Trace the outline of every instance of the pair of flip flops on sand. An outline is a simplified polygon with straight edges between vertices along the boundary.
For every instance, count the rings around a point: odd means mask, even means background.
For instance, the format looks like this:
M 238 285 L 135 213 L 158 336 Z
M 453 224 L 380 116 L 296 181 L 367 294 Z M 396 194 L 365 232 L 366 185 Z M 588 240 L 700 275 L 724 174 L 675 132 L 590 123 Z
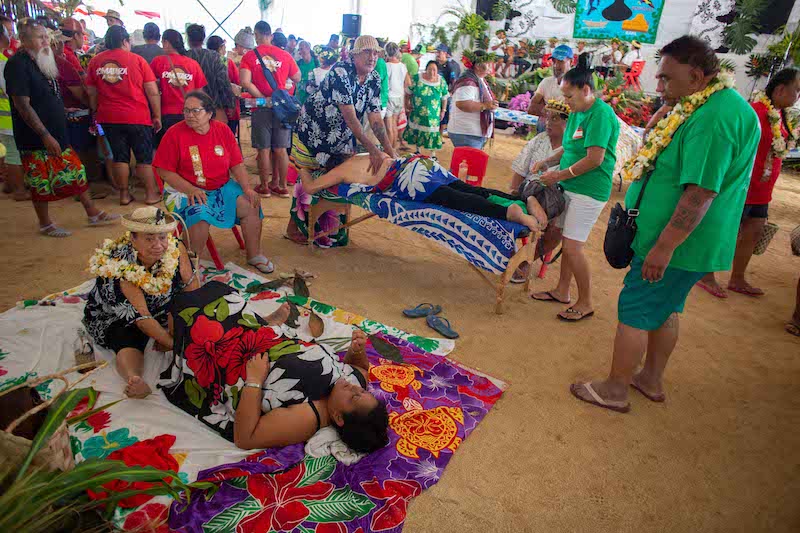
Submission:
M 413 318 L 420 318 L 425 317 L 427 325 L 443 336 L 449 339 L 456 339 L 460 335 L 452 328 L 450 323 L 447 319 L 436 315 L 442 312 L 442 307 L 438 305 L 434 305 L 429 303 L 422 303 L 413 308 L 404 310 L 403 313 L 406 317 Z

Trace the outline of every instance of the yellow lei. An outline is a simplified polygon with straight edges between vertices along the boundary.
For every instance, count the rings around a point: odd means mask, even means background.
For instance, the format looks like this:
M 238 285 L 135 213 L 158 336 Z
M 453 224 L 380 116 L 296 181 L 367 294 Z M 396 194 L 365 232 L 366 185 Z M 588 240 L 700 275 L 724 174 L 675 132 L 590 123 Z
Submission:
M 788 117 L 786 117 L 786 124 L 789 135 L 788 140 L 784 139 L 781 130 L 781 114 L 779 110 L 775 109 L 771 101 L 763 91 L 757 91 L 754 96 L 753 101 L 762 103 L 767 109 L 767 114 L 773 136 L 772 143 L 772 157 L 768 159 L 768 166 L 771 167 L 771 159 L 774 158 L 785 159 L 789 152 L 794 149 L 800 136 L 800 124 L 791 124 Z
M 90 258 L 89 267 L 91 274 L 101 277 L 123 279 L 142 289 L 148 295 L 162 295 L 167 293 L 171 288 L 174 275 L 179 265 L 180 251 L 178 245 L 178 240 L 170 234 L 168 247 L 161 259 L 156 264 L 153 272 L 149 272 L 143 265 L 131 263 L 123 259 L 118 259 L 113 257 L 114 252 L 131 244 L 129 231 L 124 236 L 116 240 L 106 239 L 101 248 L 96 249 L 95 254 Z
M 734 79 L 730 74 L 722 73 L 713 79 L 705 89 L 682 98 L 669 114 L 662 118 L 653 129 L 649 132 L 644 145 L 631 160 L 626 163 L 622 171 L 623 179 L 630 181 L 640 179 L 644 173 L 653 167 L 658 156 L 670 143 L 676 131 L 691 115 L 695 111 L 706 102 L 711 95 L 723 89 L 733 87 Z

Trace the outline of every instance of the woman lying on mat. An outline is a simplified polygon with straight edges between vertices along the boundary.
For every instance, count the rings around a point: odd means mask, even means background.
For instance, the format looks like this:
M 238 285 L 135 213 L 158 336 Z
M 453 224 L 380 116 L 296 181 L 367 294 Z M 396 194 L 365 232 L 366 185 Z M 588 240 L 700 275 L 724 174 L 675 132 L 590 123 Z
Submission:
M 487 217 L 519 223 L 534 231 L 543 230 L 547 223 L 547 216 L 536 198 L 531 195 L 526 201 L 527 212 L 516 200 L 520 200 L 518 195 L 470 185 L 461 181 L 433 159 L 425 156 L 415 155 L 394 159 L 384 154 L 385 158 L 377 174 L 373 176 L 369 171 L 370 161 L 368 157 L 354 156 L 313 181 L 310 173 L 304 169 L 300 171 L 303 188 L 309 195 L 342 183 L 351 184 L 351 192 L 354 188 L 366 191 L 373 189 L 385 195 L 401 200 L 423 202 Z
M 368 453 L 387 445 L 388 414 L 385 405 L 367 390 L 368 362 L 365 350 L 366 336 L 360 329 L 353 332 L 351 345 L 342 360 L 322 344 L 304 342 L 294 337 L 292 331 L 282 326 L 290 315 L 287 303 L 265 319 L 260 318 L 238 292 L 223 283 L 211 281 L 198 290 L 178 295 L 171 310 L 174 326 L 175 348 L 172 362 L 162 374 L 159 386 L 169 401 L 242 449 L 267 448 L 305 442 L 323 427 L 334 426 L 342 441 L 354 452 Z
M 173 338 L 167 330 L 168 309 L 175 294 L 185 290 L 190 291 L 200 286 L 185 248 L 171 234 L 177 227 L 176 220 L 155 206 L 138 208 L 131 214 L 122 217 L 122 223 L 130 232 L 115 241 L 108 239 L 90 260 L 90 272 L 97 276 L 95 285 L 89 294 L 84 313 L 83 323 L 88 333 L 98 345 L 114 351 L 116 368 L 127 384 L 124 393 L 131 398 L 144 398 L 152 390 L 142 378 L 144 366 L 144 348 L 152 337 L 160 351 L 172 350 Z
M 274 269 L 273 263 L 264 256 L 261 247 L 262 217 L 260 197 L 251 187 L 240 149 L 234 136 L 226 123 L 212 119 L 215 112 L 214 101 L 203 91 L 192 91 L 185 95 L 183 111 L 184 120 L 169 128 L 159 145 L 153 163 L 161 179 L 165 180 L 164 200 L 168 210 L 178 213 L 186 222 L 194 251 L 199 254 L 205 247 L 211 226 L 228 229 L 241 224 L 247 256 L 247 263 L 263 273 L 271 273 Z

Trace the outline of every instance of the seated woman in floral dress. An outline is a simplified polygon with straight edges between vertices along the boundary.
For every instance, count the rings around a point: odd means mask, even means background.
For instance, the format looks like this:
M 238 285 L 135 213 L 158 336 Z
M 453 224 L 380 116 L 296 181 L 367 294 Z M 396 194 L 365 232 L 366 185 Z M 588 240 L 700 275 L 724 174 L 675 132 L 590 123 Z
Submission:
M 203 91 L 193 91 L 185 95 L 183 112 L 184 120 L 176 124 L 165 133 L 152 163 L 165 183 L 164 199 L 168 209 L 177 213 L 185 220 L 195 252 L 200 255 L 208 239 L 210 225 L 228 229 L 241 224 L 247 257 L 247 263 L 263 273 L 271 273 L 274 269 L 272 262 L 263 255 L 261 248 L 262 218 L 259 195 L 251 187 L 241 152 L 234 136 L 227 124 L 213 119 L 215 111 L 213 100 Z
M 143 398 L 152 391 L 142 377 L 144 366 L 144 350 L 150 339 L 154 339 L 158 348 L 163 351 L 172 350 L 173 338 L 168 329 L 168 311 L 174 295 L 182 291 L 196 289 L 199 284 L 186 250 L 171 234 L 176 228 L 176 221 L 155 206 L 136 209 L 131 215 L 122 216 L 122 224 L 130 231 L 121 238 L 114 241 L 107 239 L 90 260 L 90 272 L 97 276 L 95 286 L 89 294 L 84 313 L 83 323 L 88 333 L 98 345 L 116 352 L 115 365 L 122 378 L 126 380 L 125 395 L 134 398 Z
M 223 283 L 211 281 L 199 290 L 177 296 L 172 311 L 175 339 L 174 360 L 161 376 L 159 386 L 169 401 L 242 449 L 267 448 L 305 442 L 323 427 L 334 426 L 343 442 L 354 452 L 369 453 L 387 445 L 388 414 L 385 405 L 367 390 L 368 362 L 365 351 L 366 337 L 360 329 L 354 332 L 350 348 L 341 360 L 323 345 L 294 338 L 294 330 L 282 326 L 290 316 L 287 303 L 265 319 L 257 315 L 239 293 Z

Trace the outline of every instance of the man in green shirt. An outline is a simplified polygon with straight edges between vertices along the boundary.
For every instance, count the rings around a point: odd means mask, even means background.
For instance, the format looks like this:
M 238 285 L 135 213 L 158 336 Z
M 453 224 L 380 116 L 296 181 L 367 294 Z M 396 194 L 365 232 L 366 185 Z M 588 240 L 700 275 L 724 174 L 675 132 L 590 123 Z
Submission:
M 417 74 L 419 70 L 419 66 L 418 62 L 422 45 L 418 45 L 413 51 L 410 50 L 409 45 L 406 43 L 401 46 L 402 55 L 401 58 L 401 62 L 406 66 L 408 73 L 412 80 Z
M 642 198 L 637 221 L 638 229 L 633 246 L 635 256 L 619 297 L 618 324 L 610 373 L 605 381 L 572 384 L 571 392 L 581 400 L 619 412 L 629 411 L 628 387 L 632 386 L 653 402 L 663 402 L 665 398 L 662 380 L 665 368 L 678 340 L 678 316 L 692 287 L 708 272 L 729 269 L 732 263 L 738 230 L 760 134 L 757 116 L 751 107 L 733 88 L 723 88 L 710 95 L 705 103 L 695 110 L 675 133 L 670 143 L 658 157 Z M 719 73 L 719 59 L 705 41 L 685 35 L 662 48 L 658 73 L 658 90 L 669 101 L 676 102 L 709 86 Z M 644 185 L 643 179 L 631 184 L 626 197 L 626 206 L 631 209 Z M 645 352 L 647 356 L 642 371 L 634 374 Z

